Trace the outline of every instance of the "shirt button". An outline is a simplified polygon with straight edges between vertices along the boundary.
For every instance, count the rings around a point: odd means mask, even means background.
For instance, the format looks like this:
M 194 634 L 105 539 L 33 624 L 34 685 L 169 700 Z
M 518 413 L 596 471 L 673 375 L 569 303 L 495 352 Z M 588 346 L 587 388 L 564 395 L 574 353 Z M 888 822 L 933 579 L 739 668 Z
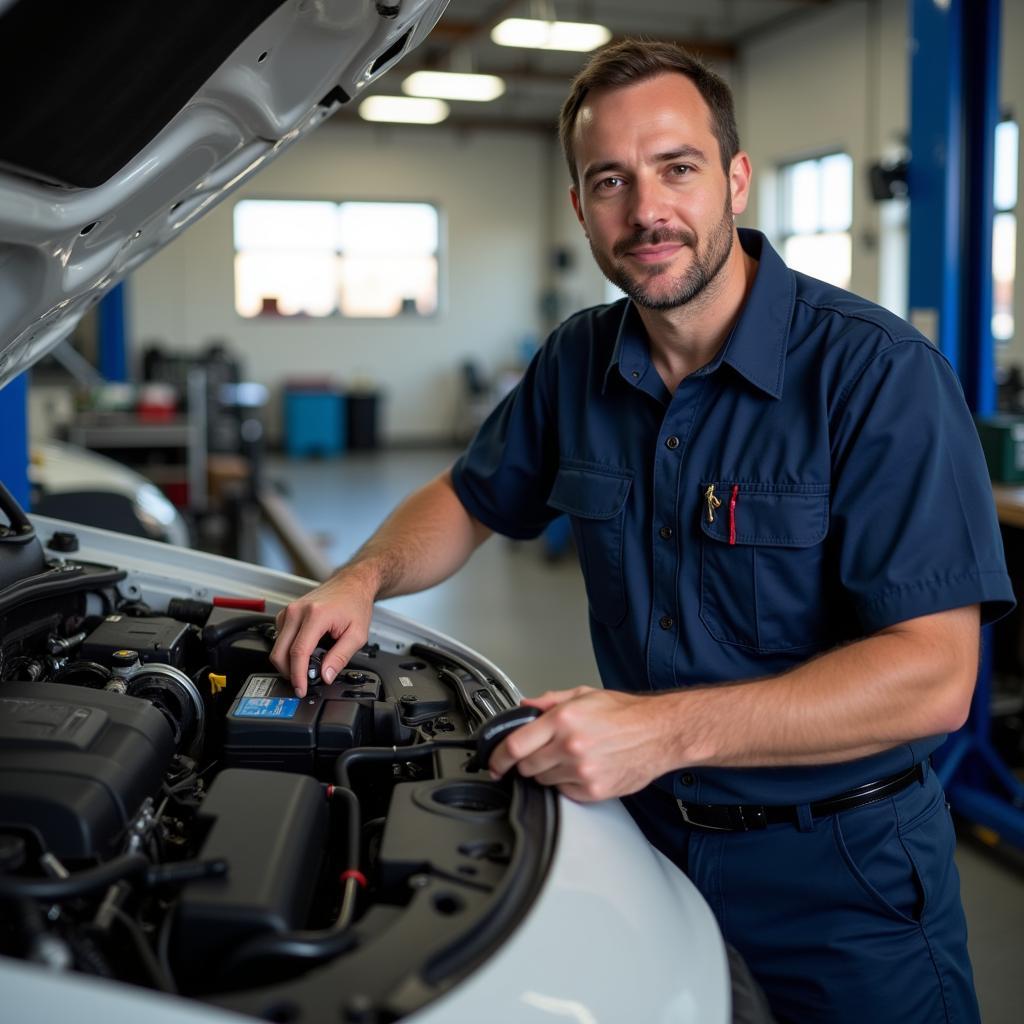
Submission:
M 674 620 L 669 616 L 662 616 L 659 622 L 660 627 L 664 630 L 668 630 L 672 628 L 674 624 Z
M 679 447 L 680 441 L 678 437 L 674 435 L 667 437 L 665 444 L 668 449 L 674 450 Z
M 673 536 L 673 532 L 672 528 L 667 526 L 662 526 L 659 531 L 659 535 L 662 539 L 667 540 Z
M 692 786 L 695 781 L 695 776 L 691 773 L 687 772 L 682 774 L 680 779 L 681 783 L 685 786 Z

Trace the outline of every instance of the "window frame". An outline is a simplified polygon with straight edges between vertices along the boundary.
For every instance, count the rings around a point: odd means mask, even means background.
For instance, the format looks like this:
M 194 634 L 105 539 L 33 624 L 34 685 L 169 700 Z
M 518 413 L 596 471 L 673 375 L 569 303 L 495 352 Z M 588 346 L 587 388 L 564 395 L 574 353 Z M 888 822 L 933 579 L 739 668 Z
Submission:
M 448 239 L 446 211 L 442 203 L 432 198 L 351 197 L 312 195 L 293 196 L 277 194 L 273 195 L 238 195 L 231 205 L 232 263 L 232 309 L 236 320 L 249 324 L 262 324 L 301 323 L 306 324 L 329 323 L 397 325 L 428 324 L 434 323 L 447 313 L 447 265 Z M 338 303 L 332 312 L 323 316 L 300 314 L 275 316 L 263 314 L 247 317 L 237 311 L 237 282 L 234 268 L 235 260 L 241 250 L 237 246 L 235 236 L 235 210 L 239 203 L 248 201 L 273 202 L 329 203 L 337 207 L 347 203 L 372 204 L 429 205 L 436 211 L 438 227 L 435 257 L 437 262 L 437 300 L 435 309 L 429 313 L 412 316 L 397 315 L 389 317 L 357 316 L 345 316 Z M 334 251 L 336 257 L 344 254 L 337 247 Z
M 850 261 L 849 278 L 845 285 L 836 285 L 847 290 L 852 287 L 854 245 L 853 227 L 855 220 L 856 194 L 856 167 L 853 154 L 840 145 L 835 145 L 776 161 L 774 168 L 774 240 L 777 248 L 785 260 L 786 242 L 791 238 L 841 234 L 847 235 L 850 243 Z M 792 231 L 788 207 L 788 171 L 799 164 L 808 163 L 820 164 L 824 160 L 838 156 L 846 157 L 850 164 L 850 213 L 848 226 L 841 230 L 822 228 L 819 208 L 815 231 Z

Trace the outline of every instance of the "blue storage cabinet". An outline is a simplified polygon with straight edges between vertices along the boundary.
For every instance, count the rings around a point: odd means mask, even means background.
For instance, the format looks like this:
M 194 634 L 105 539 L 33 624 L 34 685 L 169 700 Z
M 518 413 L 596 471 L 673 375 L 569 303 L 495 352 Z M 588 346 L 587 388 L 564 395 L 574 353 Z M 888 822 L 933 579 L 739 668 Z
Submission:
M 285 446 L 287 454 L 292 457 L 299 457 L 313 455 L 322 457 L 340 455 L 346 448 L 346 436 L 345 396 L 329 387 L 286 386 L 284 392 L 284 406 Z

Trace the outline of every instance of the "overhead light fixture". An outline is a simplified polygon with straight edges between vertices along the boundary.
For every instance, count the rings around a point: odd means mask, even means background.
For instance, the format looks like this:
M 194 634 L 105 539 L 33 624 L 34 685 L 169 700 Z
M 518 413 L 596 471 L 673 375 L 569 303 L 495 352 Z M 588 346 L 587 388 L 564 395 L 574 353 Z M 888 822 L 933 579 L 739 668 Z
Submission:
M 485 102 L 493 100 L 505 93 L 505 82 L 500 77 L 492 75 L 448 72 L 440 71 L 418 71 L 409 75 L 402 83 L 402 89 L 408 95 L 418 97 L 435 97 L 447 99 Z
M 359 115 L 365 120 L 377 122 L 432 124 L 438 123 L 448 118 L 449 106 L 443 100 L 402 96 L 372 95 L 363 100 L 358 109 Z
M 533 19 L 509 18 L 501 22 L 492 29 L 491 36 L 492 41 L 503 46 L 584 52 L 593 50 L 609 41 L 613 35 L 609 29 L 599 24 L 541 20 Z

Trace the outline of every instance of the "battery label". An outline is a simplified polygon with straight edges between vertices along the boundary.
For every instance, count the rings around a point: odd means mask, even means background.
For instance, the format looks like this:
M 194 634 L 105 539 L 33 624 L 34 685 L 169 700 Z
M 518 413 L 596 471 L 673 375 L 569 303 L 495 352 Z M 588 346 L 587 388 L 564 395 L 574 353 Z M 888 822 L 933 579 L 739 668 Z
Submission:
M 250 678 L 244 692 L 244 696 L 253 697 L 265 697 L 271 690 L 279 677 L 271 675 L 257 675 Z
M 234 713 L 236 717 L 281 718 L 293 718 L 300 704 L 300 700 L 296 698 L 263 698 L 245 697 L 240 700 Z

